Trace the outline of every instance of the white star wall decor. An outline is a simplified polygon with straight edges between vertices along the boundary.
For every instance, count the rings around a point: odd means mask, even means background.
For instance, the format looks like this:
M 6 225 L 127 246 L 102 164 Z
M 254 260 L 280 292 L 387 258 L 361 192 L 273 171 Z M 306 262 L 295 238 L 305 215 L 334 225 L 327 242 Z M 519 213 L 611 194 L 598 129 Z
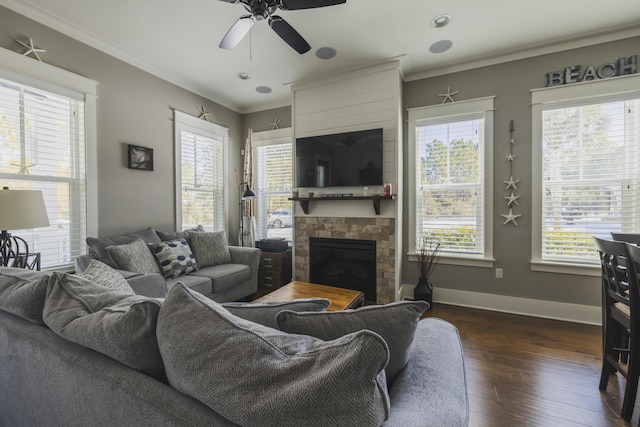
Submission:
M 447 93 L 442 94 L 438 94 L 438 96 L 443 97 L 442 104 L 447 103 L 445 102 L 449 101 L 452 103 L 456 102 L 455 101 L 452 97 L 454 95 L 458 94 L 459 92 L 460 91 L 451 92 L 451 88 L 452 87 L 448 86 Z
M 27 50 L 21 54 L 24 56 L 28 56 L 33 54 L 35 58 L 36 59 L 41 62 L 43 62 L 38 54 L 39 53 L 45 53 L 46 51 L 47 50 L 37 48 L 35 47 L 33 42 L 31 38 L 29 36 L 28 40 L 28 44 L 20 40 L 15 39 L 17 40 L 15 41 L 28 49 Z
M 505 190 L 511 190 L 510 195 L 503 198 L 506 199 L 507 208 L 509 206 L 509 214 L 500 214 L 505 220 L 503 226 L 512 223 L 517 226 L 516 218 L 521 217 L 521 214 L 513 214 L 513 205 L 519 206 L 518 199 L 522 196 L 514 194 L 513 190 L 517 190 L 517 184 L 521 180 L 513 178 L 513 164 L 516 156 L 513 153 L 513 146 L 515 145 L 515 141 L 513 137 L 514 125 L 513 119 L 509 121 L 509 127 L 510 136 L 509 143 L 509 154 L 505 156 L 506 161 L 509 162 L 510 176 L 509 180 L 503 181 L 506 185 Z
M 272 123 L 268 123 L 272 126 L 271 127 L 272 130 L 279 129 L 279 125 L 281 121 L 281 119 L 278 119 L 277 116 L 274 116 L 274 120 Z
M 205 119 L 203 120 L 209 121 L 208 116 L 212 115 L 211 114 L 211 113 L 205 111 L 205 110 L 204 106 L 200 106 L 199 109 L 200 114 L 198 118 L 201 119 Z
M 505 225 L 511 222 L 516 226 L 518 225 L 516 221 L 517 218 L 522 216 L 518 214 L 513 214 L 512 208 L 511 207 L 508 214 L 501 214 L 501 216 L 505 218 L 504 224 L 502 225 Z

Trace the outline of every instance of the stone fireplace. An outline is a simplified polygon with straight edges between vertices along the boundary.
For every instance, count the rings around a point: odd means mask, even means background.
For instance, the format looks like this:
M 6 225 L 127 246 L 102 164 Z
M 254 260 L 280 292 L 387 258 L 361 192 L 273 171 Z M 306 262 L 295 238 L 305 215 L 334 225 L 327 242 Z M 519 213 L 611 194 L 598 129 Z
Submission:
M 295 254 L 295 267 L 294 276 L 296 280 L 310 281 L 310 255 L 309 244 L 310 238 L 366 240 L 375 242 L 376 283 L 375 288 L 376 302 L 381 305 L 395 301 L 396 231 L 395 219 L 383 217 L 367 218 L 321 217 L 297 216 L 295 220 L 295 234 L 294 238 Z

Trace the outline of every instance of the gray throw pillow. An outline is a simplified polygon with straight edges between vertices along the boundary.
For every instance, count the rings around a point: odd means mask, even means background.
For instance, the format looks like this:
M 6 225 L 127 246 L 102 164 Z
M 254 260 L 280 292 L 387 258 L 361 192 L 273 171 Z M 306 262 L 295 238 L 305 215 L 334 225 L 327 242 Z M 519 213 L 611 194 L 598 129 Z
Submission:
M 162 241 L 168 241 L 170 240 L 185 239 L 189 245 L 190 241 L 189 231 L 196 232 L 207 232 L 202 225 L 198 225 L 197 227 L 189 229 L 185 229 L 184 231 L 168 232 L 157 231 L 158 235 Z
M 282 302 L 246 303 L 240 302 L 221 303 L 223 307 L 236 316 L 266 326 L 277 329 L 276 316 L 280 311 L 287 310 L 299 312 L 325 312 L 331 303 L 331 300 L 320 298 L 309 298 L 305 299 L 298 299 Z
M 147 243 L 157 243 L 161 241 L 155 229 L 150 228 L 122 235 L 106 237 L 87 237 L 86 241 L 90 248 L 92 254 L 93 254 L 104 263 L 114 268 L 118 268 L 114 261 L 107 252 L 106 248 L 110 246 L 122 245 L 127 244 L 139 239 Z
M 101 261 L 94 259 L 92 259 L 86 270 L 78 275 L 100 285 L 113 289 L 125 292 L 131 295 L 136 294 L 123 276 L 115 270 Z
M 189 233 L 191 240 L 191 246 L 197 262 L 200 269 L 221 264 L 226 264 L 231 262 L 231 257 L 227 243 L 225 231 L 213 232 L 190 232 Z
M 361 331 L 327 342 L 309 336 L 288 334 L 234 316 L 217 303 L 190 289 L 180 282 L 169 290 L 159 314 L 157 330 L 158 341 L 170 386 L 202 402 L 232 422 L 245 426 L 379 426 L 389 415 L 389 404 L 384 370 L 388 356 L 387 345 L 377 334 L 369 331 Z
M 148 246 L 144 241 L 139 239 L 131 243 L 122 245 L 106 247 L 106 250 L 115 263 L 118 269 L 135 272 L 143 274 L 156 273 L 161 274 L 161 271 L 156 260 Z
M 188 274 L 198 270 L 197 264 L 195 258 L 189 245 L 185 239 L 175 239 L 177 240 L 165 241 L 158 243 L 149 244 L 149 248 L 161 269 L 163 276 L 170 279 L 178 277 L 183 274 Z
M 429 308 L 429 304 L 424 301 L 402 301 L 383 305 L 374 305 L 352 310 L 318 313 L 299 313 L 291 311 L 283 311 L 276 315 L 276 320 L 280 329 L 289 333 L 310 335 L 325 340 L 332 340 L 344 335 L 365 329 L 379 334 L 386 342 L 389 348 L 390 356 L 386 371 L 388 383 L 391 385 L 400 371 L 406 366 L 409 358 L 409 349 L 413 341 L 417 325 L 423 312 Z
M 137 295 L 132 295 L 96 284 L 80 276 L 54 272 L 48 284 L 43 314 L 46 325 L 56 333 L 67 340 L 92 349 L 112 358 L 128 366 L 161 380 L 165 379 L 164 368 L 158 347 L 156 336 L 156 324 L 161 303 L 157 300 Z
M 0 267 L 0 309 L 34 323 L 45 325 L 42 316 L 49 274 L 18 268 Z

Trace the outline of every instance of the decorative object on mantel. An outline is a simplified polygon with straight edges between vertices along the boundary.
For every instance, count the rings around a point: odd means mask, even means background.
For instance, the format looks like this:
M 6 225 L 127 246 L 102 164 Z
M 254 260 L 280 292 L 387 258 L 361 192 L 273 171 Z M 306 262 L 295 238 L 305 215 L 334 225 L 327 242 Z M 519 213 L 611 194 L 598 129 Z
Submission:
M 447 92 L 442 94 L 438 94 L 438 96 L 443 97 L 442 104 L 447 103 L 445 102 L 449 101 L 452 103 L 456 102 L 455 101 L 452 97 L 452 96 L 457 94 L 460 92 L 458 91 L 451 92 L 451 86 L 448 86 Z
M 280 118 L 279 120 L 277 116 L 276 116 L 274 116 L 274 120 L 272 123 L 268 123 L 271 125 L 271 130 L 281 129 L 279 127 L 281 120 Z
M 134 145 L 128 144 L 128 168 L 132 169 L 136 169 L 149 171 L 153 171 L 153 149 L 145 147 Z
M 430 305 L 430 309 L 433 302 L 433 286 L 429 279 L 439 261 L 439 252 L 441 244 L 439 241 L 434 244 L 434 241 L 426 235 L 423 235 L 421 240 L 416 243 L 416 256 L 418 261 L 419 275 L 418 283 L 414 289 L 414 300 L 420 300 L 427 301 Z
M 212 115 L 211 114 L 205 110 L 204 106 L 200 106 L 199 109 L 200 114 L 197 118 L 202 119 L 208 122 L 209 122 L 208 116 Z
M 515 195 L 513 190 L 517 190 L 517 183 L 521 180 L 513 178 L 513 164 L 516 157 L 513 153 L 513 148 L 515 141 L 513 137 L 514 125 L 514 121 L 510 119 L 509 126 L 510 135 L 509 144 L 509 154 L 505 156 L 507 162 L 509 162 L 510 172 L 510 177 L 508 181 L 503 181 L 506 185 L 505 190 L 511 190 L 510 195 L 503 197 L 507 200 L 506 204 L 509 209 L 509 214 L 502 214 L 500 215 L 506 219 L 503 225 L 507 225 L 508 223 L 512 223 L 517 226 L 516 218 L 520 217 L 521 215 L 513 213 L 513 205 L 519 206 L 518 199 L 522 196 L 518 195 Z
M 31 38 L 29 36 L 28 38 L 28 44 L 20 40 L 16 39 L 15 41 L 26 48 L 27 48 L 27 51 L 23 52 L 22 55 L 24 56 L 28 56 L 32 54 L 34 55 L 34 59 L 36 59 L 41 62 L 43 62 L 38 54 L 39 53 L 44 53 L 47 51 L 46 50 L 38 48 L 35 47 L 33 42 Z
M 29 247 L 26 241 L 20 237 L 11 235 L 7 230 L 28 229 L 50 226 L 42 192 L 38 190 L 9 190 L 9 187 L 4 187 L 0 192 L 0 244 L 0 266 L 35 269 L 40 270 L 40 253 L 29 252 Z

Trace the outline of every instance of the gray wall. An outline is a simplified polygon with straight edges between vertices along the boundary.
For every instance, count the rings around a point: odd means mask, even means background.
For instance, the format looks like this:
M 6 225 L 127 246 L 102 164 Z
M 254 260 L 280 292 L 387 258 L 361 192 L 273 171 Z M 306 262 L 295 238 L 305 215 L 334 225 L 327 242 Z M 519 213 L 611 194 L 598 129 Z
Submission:
M 48 51 L 40 56 L 44 62 L 89 78 L 99 82 L 97 108 L 99 235 L 111 235 L 151 226 L 161 230 L 173 230 L 175 225 L 173 108 L 198 117 L 200 105 L 210 112 L 209 120 L 230 129 L 230 163 L 228 181 L 230 185 L 229 216 L 229 230 L 233 237 L 238 226 L 237 199 L 234 174 L 234 168 L 241 170 L 240 146 L 244 144 L 243 116 L 238 113 L 149 74 L 0 6 L 0 47 L 20 52 L 24 49 L 14 40 L 31 37 L 37 46 Z M 128 143 L 154 148 L 154 172 L 131 170 L 126 167 L 126 147 Z
M 435 271 L 432 281 L 436 287 L 510 296 L 572 303 L 596 306 L 600 305 L 600 278 L 595 277 L 533 272 L 530 267 L 532 237 L 531 232 L 531 181 L 532 177 L 531 152 L 531 89 L 544 87 L 546 83 L 546 73 L 574 65 L 596 66 L 639 53 L 640 37 L 629 39 L 470 70 L 405 83 L 403 98 L 406 119 L 406 109 L 426 105 L 439 104 L 443 99 L 436 94 L 446 92 L 448 86 L 460 93 L 453 98 L 457 101 L 495 95 L 494 136 L 494 214 L 493 218 L 495 267 L 504 269 L 504 279 L 495 279 L 495 273 L 493 269 L 439 265 Z M 513 165 L 514 178 L 520 179 L 517 194 L 522 195 L 517 210 L 523 216 L 517 219 L 518 226 L 503 225 L 502 213 L 507 213 L 503 180 L 509 179 L 509 165 L 504 156 L 509 152 L 509 120 L 514 120 L 514 138 L 516 142 L 512 150 L 517 159 Z M 418 277 L 416 264 L 407 260 L 406 255 L 403 264 L 403 283 L 416 284 Z M 404 204 L 405 223 L 408 222 L 408 203 Z M 404 142 L 407 153 L 407 127 L 405 119 Z M 407 172 L 409 159 L 405 158 L 405 170 Z M 405 229 L 405 243 L 410 240 Z M 405 171 L 405 183 L 409 180 Z

